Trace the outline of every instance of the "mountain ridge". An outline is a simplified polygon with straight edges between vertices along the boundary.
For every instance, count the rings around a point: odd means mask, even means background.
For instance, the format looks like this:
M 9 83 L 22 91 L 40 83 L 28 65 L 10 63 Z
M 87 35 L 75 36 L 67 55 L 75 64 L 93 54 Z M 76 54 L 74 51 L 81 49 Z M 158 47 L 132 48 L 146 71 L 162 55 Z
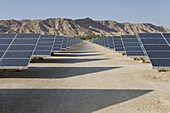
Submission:
M 166 32 L 170 32 L 170 29 L 162 26 L 157 26 L 150 23 L 141 23 L 137 24 L 131 23 L 121 23 L 111 20 L 94 20 L 90 18 L 78 19 L 72 20 L 74 19 L 62 18 L 47 18 L 49 19 L 40 20 L 42 19 L 34 20 L 25 19 L 23 20 L 13 20 L 15 19 L 7 20 L 0 20 L 0 33 L 35 33 L 48 34 L 52 34 L 64 36 L 72 36 L 76 37 L 78 36 L 97 35 L 104 36 L 123 35 L 131 35 L 139 33 L 149 33 Z

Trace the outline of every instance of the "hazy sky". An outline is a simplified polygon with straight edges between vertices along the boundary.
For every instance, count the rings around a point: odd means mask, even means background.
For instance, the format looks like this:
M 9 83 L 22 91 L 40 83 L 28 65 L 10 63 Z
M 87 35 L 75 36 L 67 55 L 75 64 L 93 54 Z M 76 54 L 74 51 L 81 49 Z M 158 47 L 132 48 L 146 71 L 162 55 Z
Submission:
M 69 18 L 74 19 L 90 17 L 90 18 L 100 20 L 98 19 L 105 20 L 114 20 L 120 22 L 124 22 L 141 23 L 143 22 L 152 23 L 157 25 L 161 25 L 170 28 L 170 0 L 0 0 L 0 19 L 6 20 L 7 19 L 37 19 L 56 18 L 60 17 L 63 18 Z

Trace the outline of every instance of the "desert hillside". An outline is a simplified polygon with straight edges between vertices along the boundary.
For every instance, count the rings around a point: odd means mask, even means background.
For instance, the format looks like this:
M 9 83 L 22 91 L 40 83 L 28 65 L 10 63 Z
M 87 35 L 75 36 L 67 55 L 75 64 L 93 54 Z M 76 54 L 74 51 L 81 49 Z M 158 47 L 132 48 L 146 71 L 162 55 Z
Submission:
M 109 20 L 105 21 L 101 21 L 93 20 L 89 18 L 73 20 L 72 19 L 56 18 L 48 18 L 50 19 L 42 20 L 19 20 L 21 21 L 15 20 L 0 20 L 0 33 L 33 33 L 52 34 L 66 36 L 77 36 L 96 35 L 100 35 L 107 36 L 114 35 L 131 34 L 135 34 L 141 32 L 170 32 L 170 29 L 162 27 L 163 26 L 156 26 L 152 24 L 148 23 L 135 24 L 127 23 L 119 23 L 115 21 Z

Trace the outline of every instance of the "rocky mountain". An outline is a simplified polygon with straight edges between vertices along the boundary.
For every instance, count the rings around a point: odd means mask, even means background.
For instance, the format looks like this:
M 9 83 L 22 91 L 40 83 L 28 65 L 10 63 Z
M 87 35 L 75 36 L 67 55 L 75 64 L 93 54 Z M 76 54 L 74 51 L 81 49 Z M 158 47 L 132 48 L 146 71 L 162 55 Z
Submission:
M 73 20 L 72 19 L 58 18 L 48 18 L 50 19 L 42 20 L 0 20 L 0 33 L 35 33 L 48 34 L 52 34 L 66 36 L 77 36 L 96 35 L 100 35 L 107 36 L 116 35 L 131 34 L 135 34 L 141 32 L 152 32 L 150 33 L 157 32 L 170 32 L 170 29 L 162 27 L 163 26 L 156 26 L 152 24 L 148 23 L 135 24 L 127 23 L 119 23 L 115 21 L 109 20 L 105 21 L 101 21 L 93 20 L 89 18 Z

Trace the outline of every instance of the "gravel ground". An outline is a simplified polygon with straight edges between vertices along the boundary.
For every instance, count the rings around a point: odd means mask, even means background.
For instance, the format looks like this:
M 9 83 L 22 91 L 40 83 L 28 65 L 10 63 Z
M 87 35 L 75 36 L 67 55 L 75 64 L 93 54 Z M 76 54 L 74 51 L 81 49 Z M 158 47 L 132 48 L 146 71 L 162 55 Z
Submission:
M 28 70 L 24 70 L 20 72 L 10 71 L 0 72 L 0 113 L 93 113 L 91 112 L 98 113 L 170 113 L 170 71 L 160 73 L 156 70 L 152 70 L 150 63 L 141 63 L 130 58 L 123 56 L 119 53 L 116 53 L 111 50 L 102 47 L 88 42 L 82 44 L 71 48 L 63 53 L 56 54 L 55 56 L 47 58 L 42 61 L 33 61 L 30 65 Z

